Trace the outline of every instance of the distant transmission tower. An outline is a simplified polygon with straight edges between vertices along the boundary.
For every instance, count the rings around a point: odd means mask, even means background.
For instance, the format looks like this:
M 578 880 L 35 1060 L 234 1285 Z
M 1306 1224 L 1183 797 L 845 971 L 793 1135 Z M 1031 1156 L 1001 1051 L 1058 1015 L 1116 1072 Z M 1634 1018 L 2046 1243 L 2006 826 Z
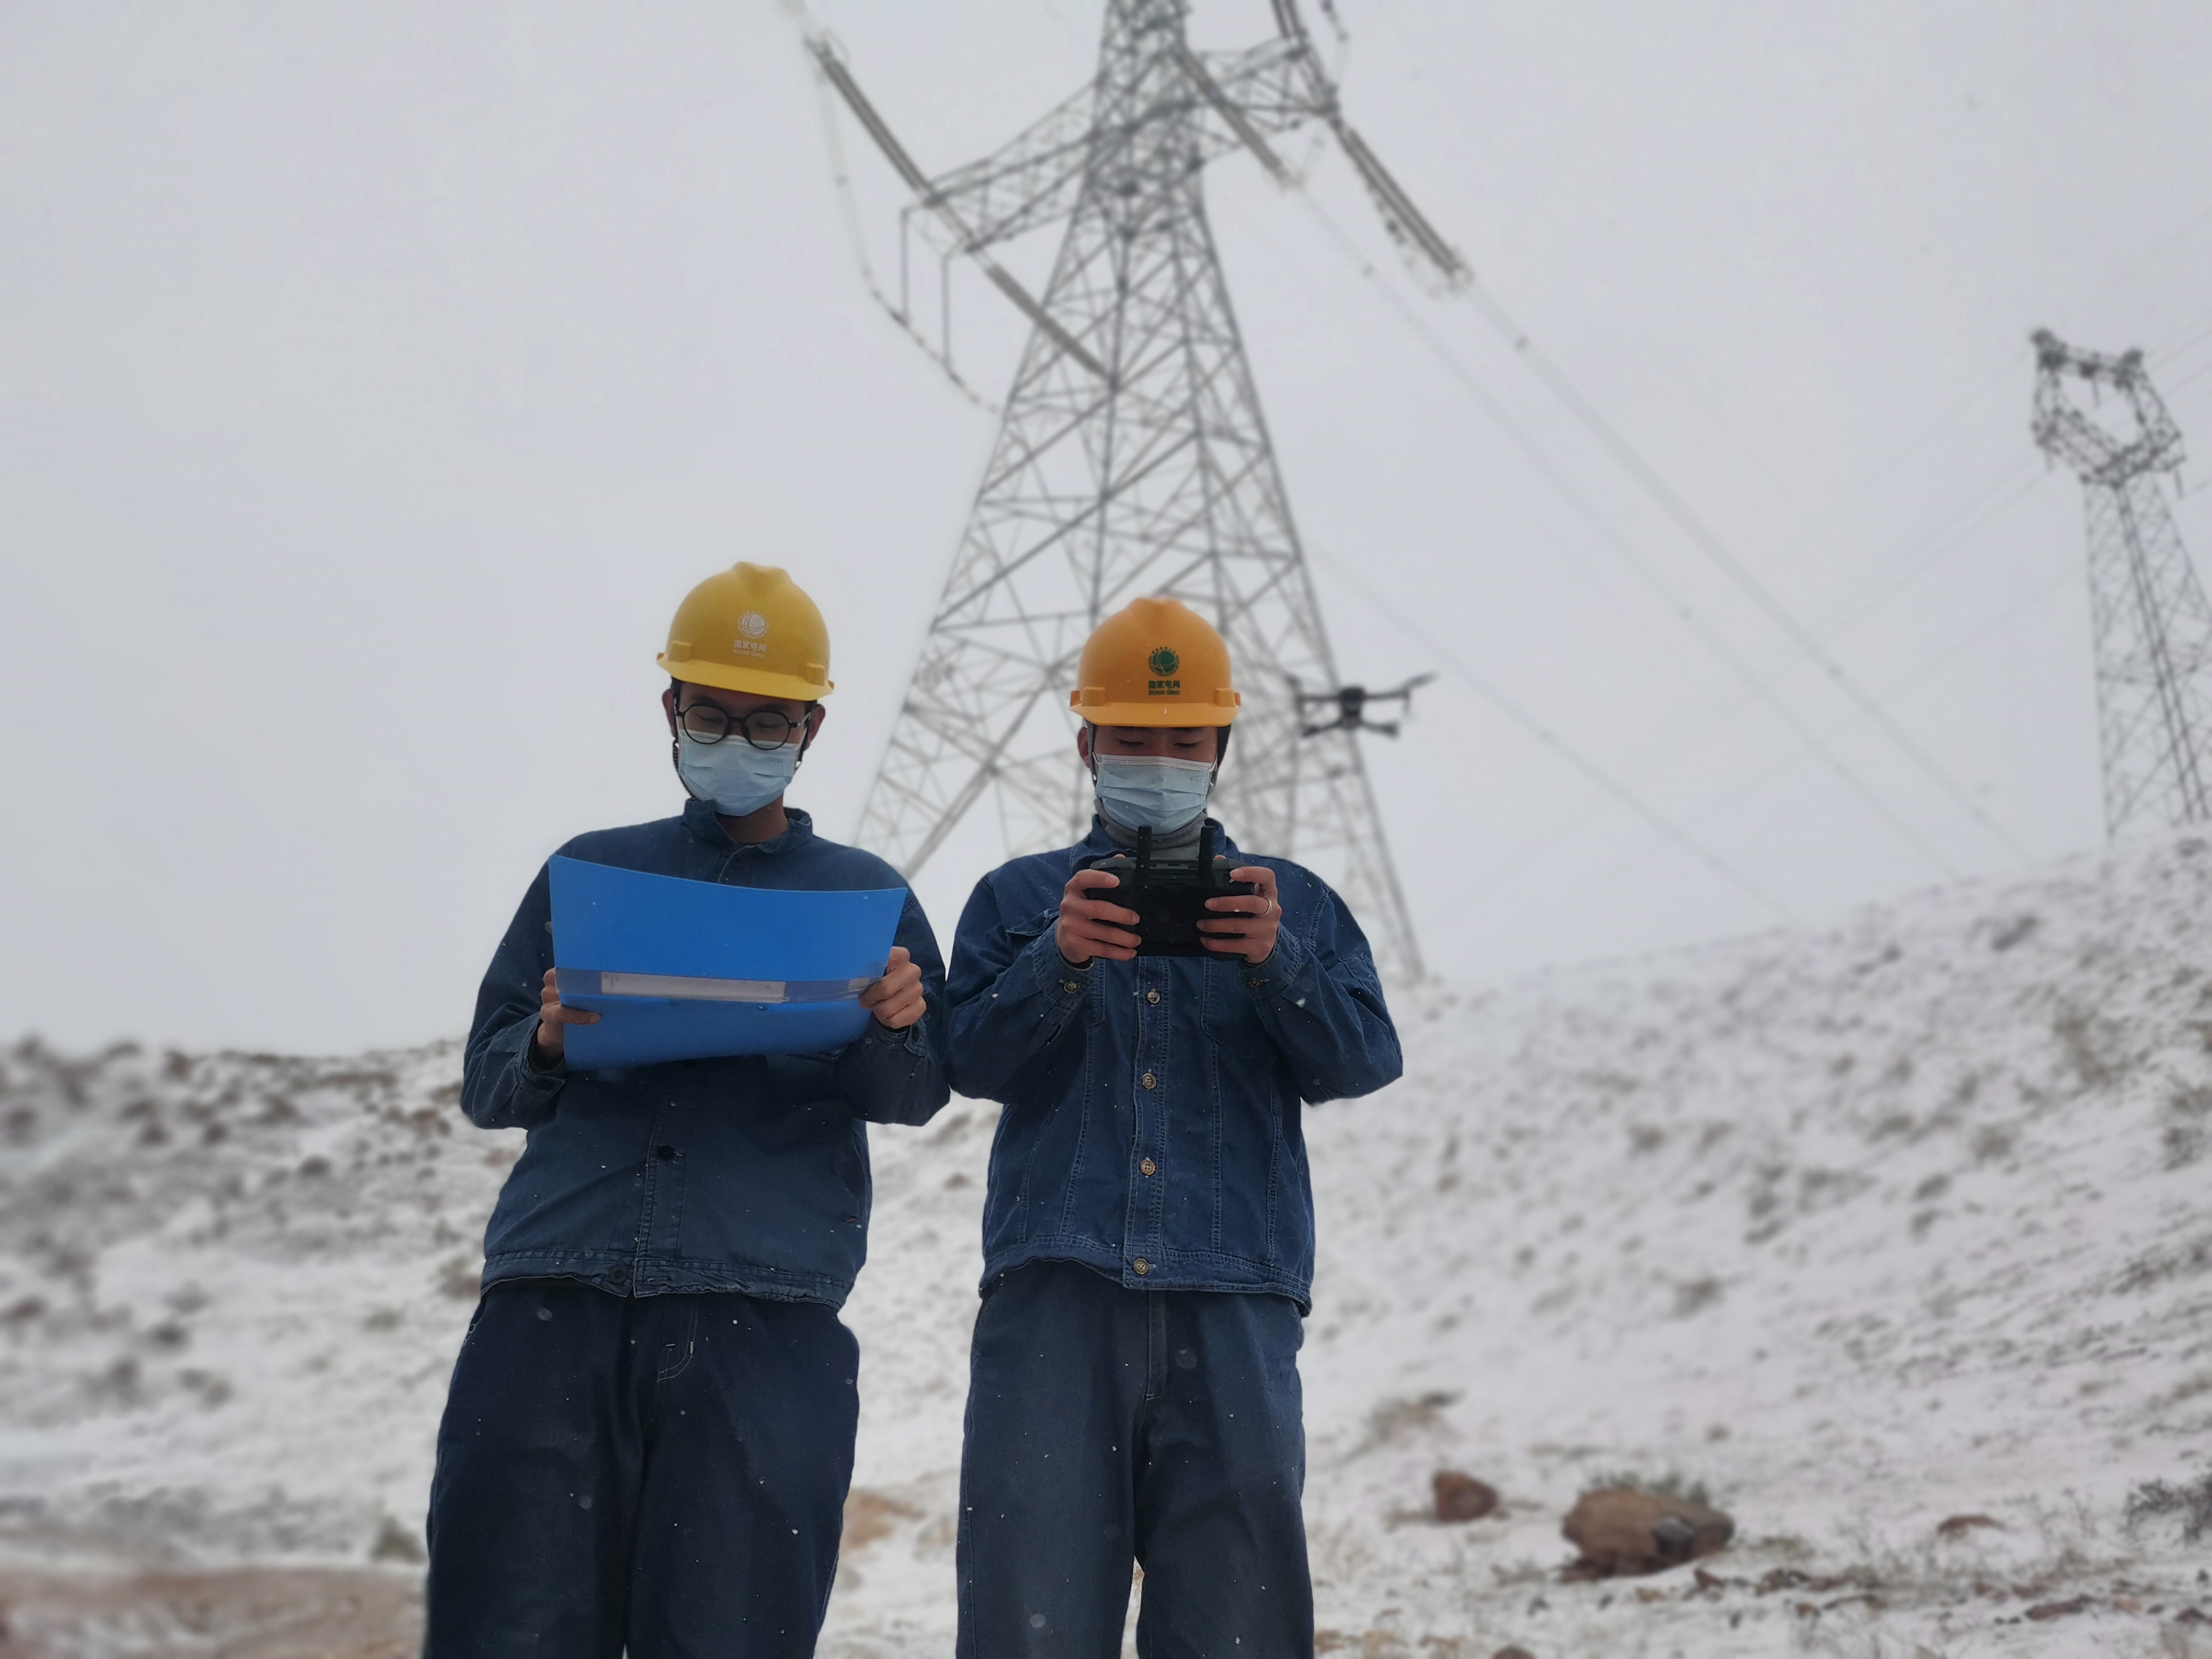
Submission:
M 1340 685 L 1212 240 L 1200 185 L 1207 161 L 1242 149 L 1279 179 L 1291 177 L 1270 137 L 1315 119 L 1334 130 L 1398 240 L 1449 278 L 1465 268 L 1341 117 L 1335 92 L 1291 0 L 1273 0 L 1278 36 L 1241 53 L 1197 53 L 1186 41 L 1187 0 L 1108 0 L 1096 79 L 994 155 L 939 177 L 922 173 L 823 38 L 809 39 L 823 75 L 916 196 L 909 214 L 930 222 L 948 252 L 969 257 L 1033 325 L 970 519 L 863 817 L 859 840 L 914 874 L 972 808 L 994 809 L 1012 851 L 1060 844 L 1088 830 L 1089 787 L 1074 759 L 1066 695 L 1080 644 L 1100 618 L 1143 593 L 1173 595 L 1209 616 L 1230 641 L 1244 701 L 1216 803 L 1248 848 L 1312 861 L 1334 879 L 1367 929 L 1385 973 L 1417 978 L 1419 952 L 1352 726 L 1307 730 L 1299 696 L 1335 698 Z M 990 252 L 1003 241 L 1063 219 L 1068 227 L 1042 295 L 1032 295 Z M 917 334 L 902 295 L 893 313 Z
M 2209 712 L 2203 672 L 2212 663 L 2212 612 L 2159 484 L 2159 475 L 2176 471 L 2184 459 L 2181 433 L 2150 384 L 2139 349 L 2112 357 L 2075 349 L 2045 331 L 2033 336 L 2039 362 L 2033 429 L 2039 447 L 2078 473 L 2084 489 L 2107 831 L 2115 836 L 2140 823 L 2176 826 L 2212 820 L 2212 797 L 2207 794 Z M 2133 432 L 2108 430 L 2077 407 L 2069 392 L 2075 381 L 2118 394 L 2131 418 Z

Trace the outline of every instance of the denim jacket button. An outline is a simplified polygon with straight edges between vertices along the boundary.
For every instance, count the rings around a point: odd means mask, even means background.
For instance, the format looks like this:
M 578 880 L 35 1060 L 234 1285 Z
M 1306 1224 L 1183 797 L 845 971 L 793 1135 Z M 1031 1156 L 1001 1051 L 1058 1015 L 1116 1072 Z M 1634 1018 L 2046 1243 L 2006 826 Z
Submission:
M 1063 981 L 1063 989 L 1069 994 L 1076 993 L 1081 988 L 1079 981 Z
M 1150 1264 L 1146 1258 L 1140 1256 L 1133 1259 L 1132 1267 L 1138 1275 L 1142 1276 L 1148 1274 L 1150 1268 Z
M 1157 1088 L 1157 1080 L 1155 1075 L 1150 1071 L 1142 1075 L 1139 1080 L 1142 1087 L 1149 1091 Z
M 1146 999 L 1148 1004 L 1158 1005 L 1161 1000 L 1159 992 L 1156 989 L 1149 989 L 1146 994 Z
M 1142 1174 L 1149 1178 L 1157 1173 L 1157 1165 L 1152 1158 L 1146 1158 L 1140 1164 L 1139 1168 Z

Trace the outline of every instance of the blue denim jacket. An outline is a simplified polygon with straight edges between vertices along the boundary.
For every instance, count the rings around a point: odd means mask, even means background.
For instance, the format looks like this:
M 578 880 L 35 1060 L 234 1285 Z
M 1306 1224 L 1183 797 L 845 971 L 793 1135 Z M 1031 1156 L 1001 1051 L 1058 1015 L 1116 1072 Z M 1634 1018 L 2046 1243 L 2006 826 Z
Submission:
M 943 968 L 932 930 L 910 892 L 895 937 L 922 969 L 929 1012 L 900 1033 L 872 1022 L 860 1040 L 822 1055 L 726 1058 L 587 1072 L 528 1064 L 544 972 L 553 964 L 548 875 L 540 869 L 484 976 L 465 1058 L 461 1106 L 479 1127 L 527 1128 L 527 1147 L 504 1186 L 487 1228 L 485 1285 L 516 1278 L 573 1277 L 618 1294 L 735 1290 L 761 1297 L 842 1304 L 864 1261 L 872 1188 L 865 1121 L 926 1123 L 949 1097 L 939 1052 L 944 1004 Z M 581 836 L 560 850 L 571 858 L 660 874 L 763 888 L 844 890 L 902 887 L 902 878 L 875 855 L 815 837 L 808 814 L 791 810 L 788 831 L 768 842 L 741 846 L 726 836 L 709 805 L 693 800 L 682 817 Z
M 985 1282 L 1039 1257 L 1080 1261 L 1133 1287 L 1280 1292 L 1309 1305 L 1315 1226 L 1299 1103 L 1367 1094 L 1401 1075 L 1401 1053 L 1364 937 L 1345 904 L 1322 879 L 1289 860 L 1244 855 L 1223 842 L 1232 859 L 1276 872 L 1283 921 L 1273 954 L 1256 967 L 1239 958 L 1147 957 L 1071 968 L 1053 934 L 1063 887 L 1080 858 L 1115 849 L 1097 823 L 1082 844 L 1009 862 L 978 884 L 959 922 L 949 985 L 948 1067 L 957 1090 L 1004 1103 L 991 1157 L 984 1224 Z

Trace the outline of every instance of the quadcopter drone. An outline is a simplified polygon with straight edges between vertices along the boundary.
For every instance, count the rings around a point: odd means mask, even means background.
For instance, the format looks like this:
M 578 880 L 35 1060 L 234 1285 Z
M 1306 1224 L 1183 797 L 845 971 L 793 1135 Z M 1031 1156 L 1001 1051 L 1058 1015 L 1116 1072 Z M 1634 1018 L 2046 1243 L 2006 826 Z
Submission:
M 1370 721 L 1364 715 L 1370 703 L 1397 700 L 1409 714 L 1413 690 L 1437 678 L 1433 672 L 1415 676 L 1395 689 L 1373 692 L 1360 685 L 1346 685 L 1334 691 L 1308 693 L 1293 676 L 1291 684 L 1300 711 L 1312 706 L 1332 707 L 1337 711 L 1334 720 L 1303 726 L 1302 736 L 1308 738 L 1336 730 L 1372 732 L 1395 738 L 1399 735 L 1401 721 Z

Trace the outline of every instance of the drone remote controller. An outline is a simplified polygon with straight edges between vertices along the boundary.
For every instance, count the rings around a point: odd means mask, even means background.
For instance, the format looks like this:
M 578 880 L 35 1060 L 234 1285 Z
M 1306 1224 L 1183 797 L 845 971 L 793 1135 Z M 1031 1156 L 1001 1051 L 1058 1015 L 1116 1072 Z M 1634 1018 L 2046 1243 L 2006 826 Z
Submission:
M 1115 888 L 1091 890 L 1098 896 L 1137 913 L 1138 956 L 1211 956 L 1197 925 L 1200 920 L 1224 918 L 1205 907 L 1211 898 L 1256 894 L 1257 884 L 1231 879 L 1231 860 L 1213 853 L 1215 825 L 1209 821 L 1201 829 L 1196 858 L 1189 861 L 1158 860 L 1152 853 L 1152 830 L 1140 830 L 1134 854 L 1119 852 L 1085 859 L 1078 868 L 1103 870 L 1117 877 Z

